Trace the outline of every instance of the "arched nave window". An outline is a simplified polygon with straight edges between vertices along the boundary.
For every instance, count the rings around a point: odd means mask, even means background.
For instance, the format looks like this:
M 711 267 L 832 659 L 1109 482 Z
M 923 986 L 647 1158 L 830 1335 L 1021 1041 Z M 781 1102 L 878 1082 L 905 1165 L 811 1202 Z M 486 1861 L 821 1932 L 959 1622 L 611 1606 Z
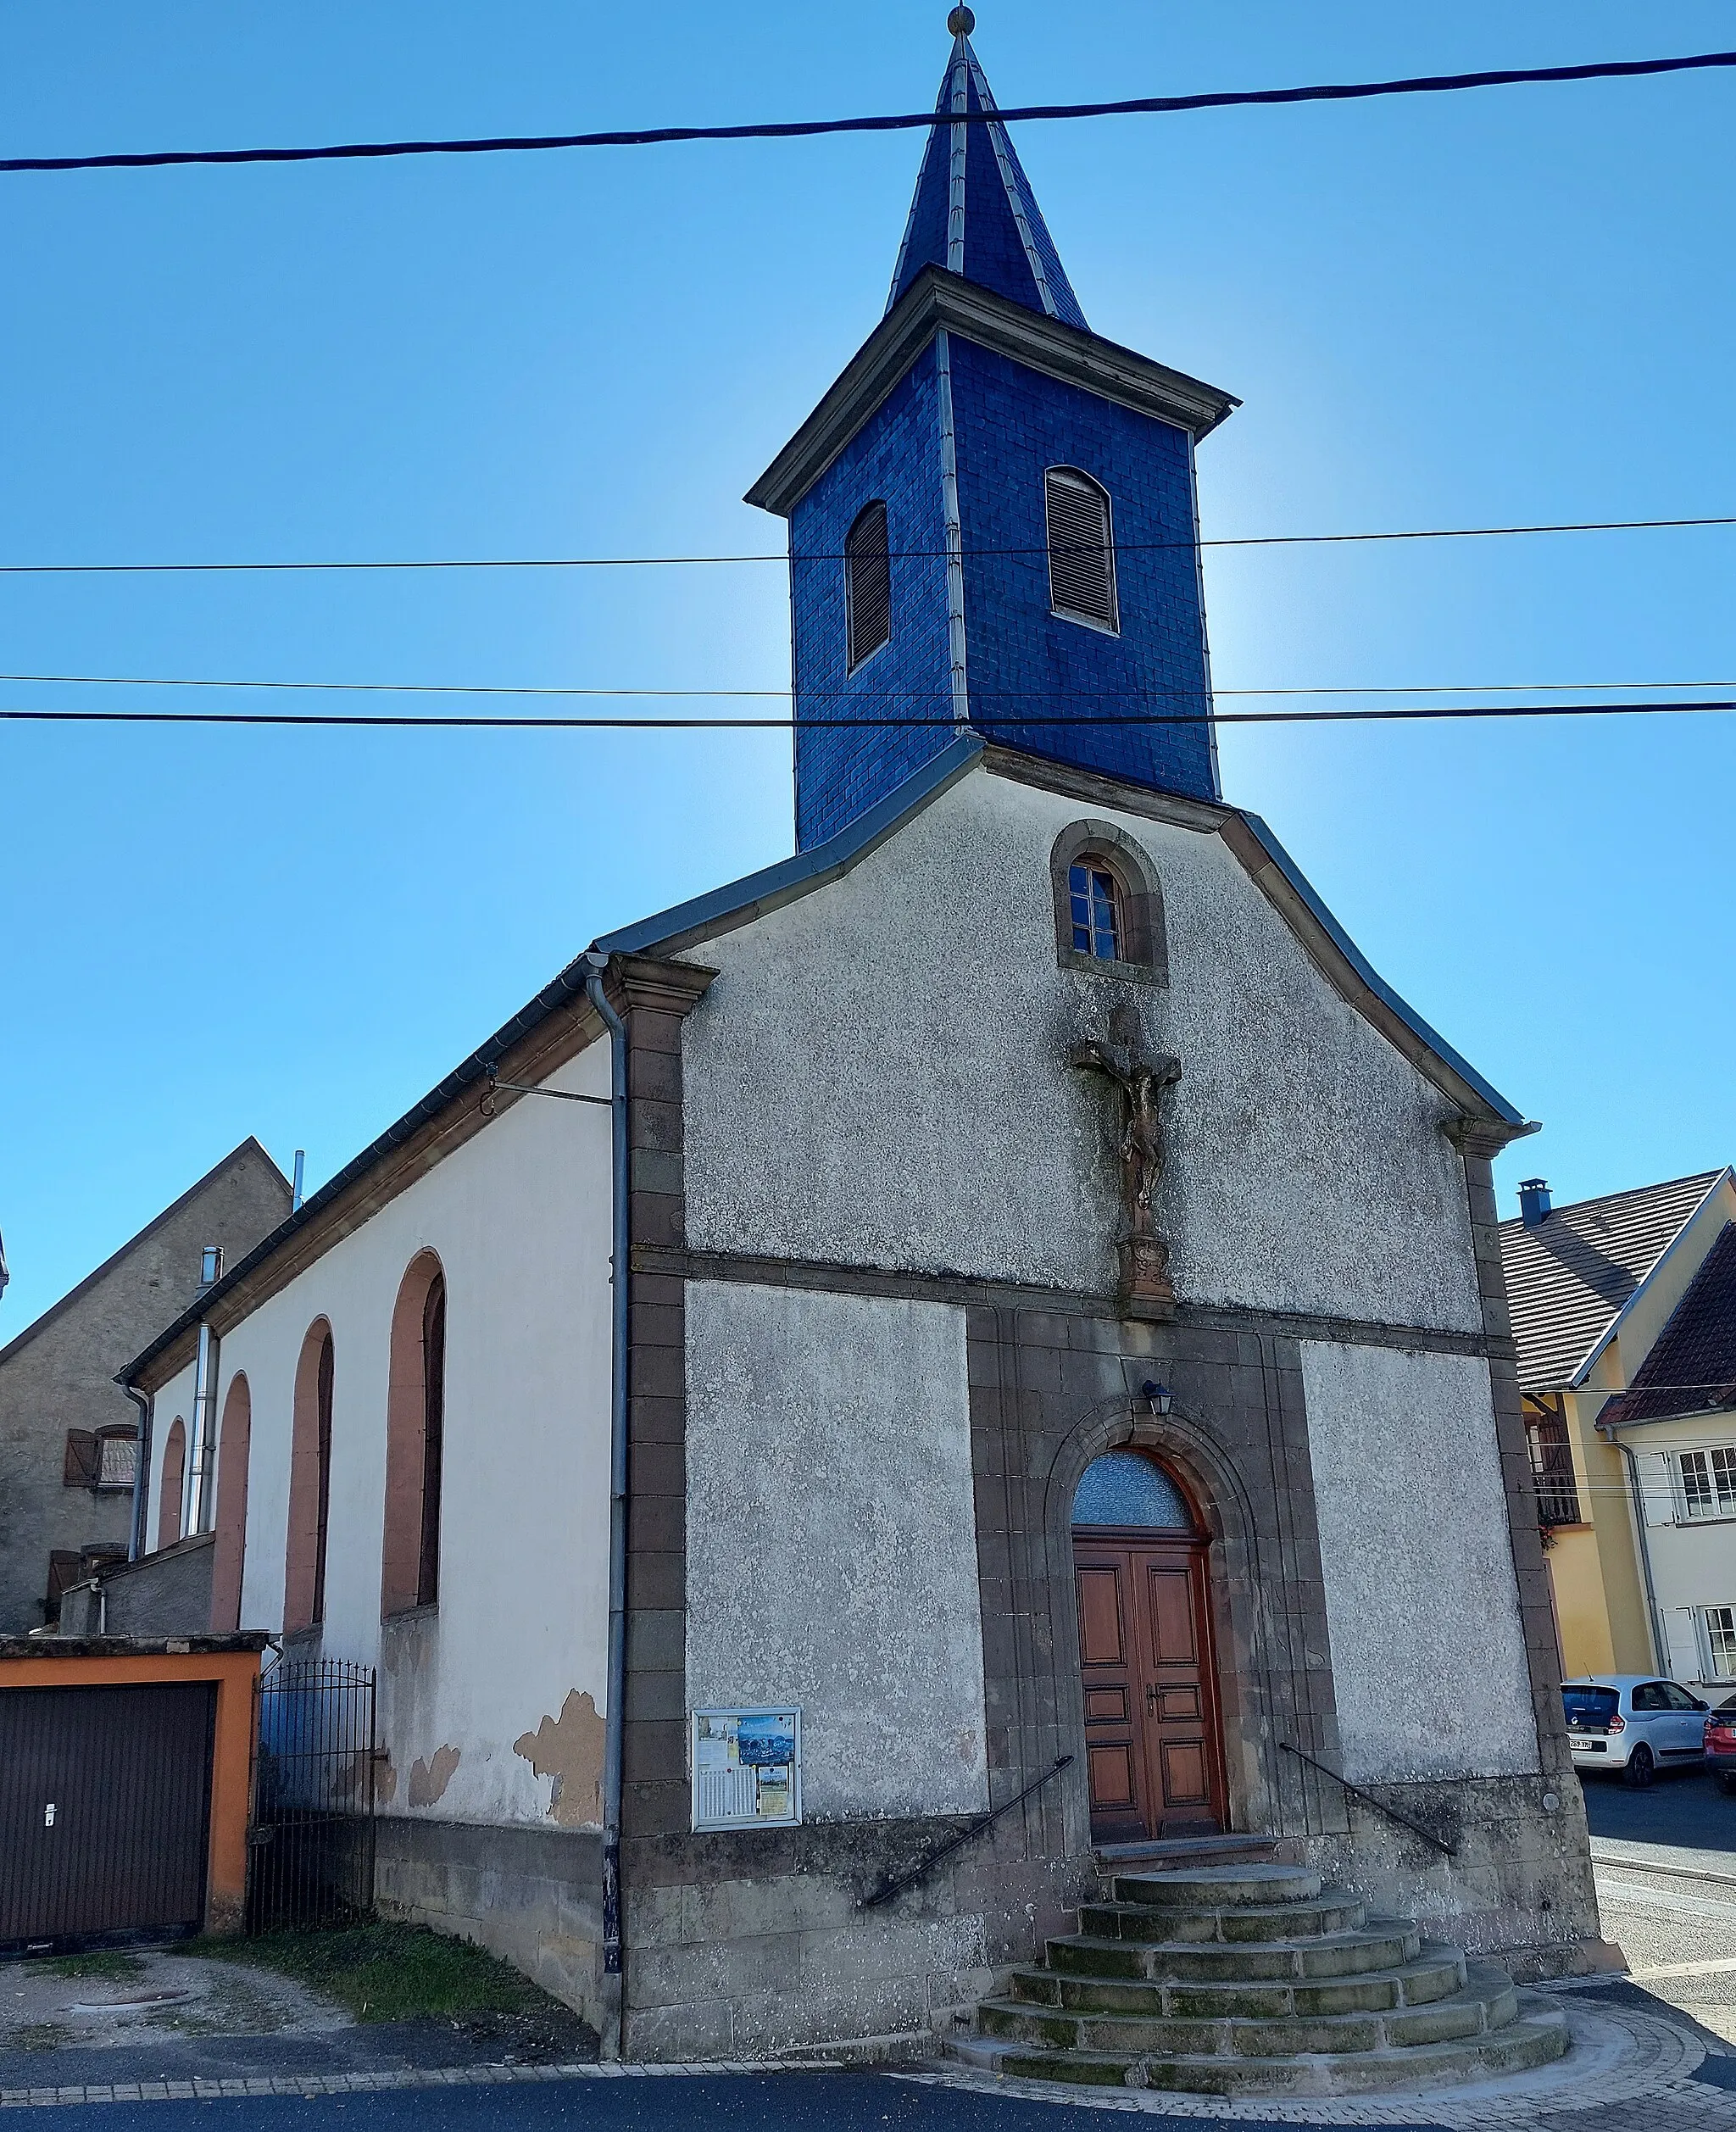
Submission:
M 323 1623 L 330 1506 L 334 1370 L 333 1342 L 328 1321 L 316 1320 L 304 1339 L 296 1372 L 293 1404 L 288 1526 L 287 1537 L 284 1624 L 290 1634 Z
M 388 1392 L 385 1523 L 382 1548 L 381 1612 L 384 1617 L 437 1603 L 444 1415 L 446 1284 L 438 1258 L 427 1251 L 413 1261 L 401 1284 L 392 1323 Z

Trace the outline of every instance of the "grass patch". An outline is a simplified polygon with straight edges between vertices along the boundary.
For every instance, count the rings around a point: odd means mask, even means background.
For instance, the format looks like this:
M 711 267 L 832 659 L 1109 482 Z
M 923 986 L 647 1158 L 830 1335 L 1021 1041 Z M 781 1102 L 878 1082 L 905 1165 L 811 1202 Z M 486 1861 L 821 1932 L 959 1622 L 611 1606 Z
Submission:
M 134 1954 L 109 1949 L 53 1958 L 43 1965 L 52 1973 L 65 1978 L 121 1980 L 143 1974 L 146 1966 L 144 1961 Z
M 583 2027 L 576 2016 L 513 1968 L 469 1943 L 414 1924 L 383 1923 L 331 1929 L 274 1932 L 249 1938 L 195 1942 L 186 1951 L 267 1968 L 292 1978 L 340 2003 L 359 2022 L 372 2023 L 426 2018 L 453 2020 L 509 2033 L 523 2025 L 529 2042 L 534 2030 L 574 2043 Z

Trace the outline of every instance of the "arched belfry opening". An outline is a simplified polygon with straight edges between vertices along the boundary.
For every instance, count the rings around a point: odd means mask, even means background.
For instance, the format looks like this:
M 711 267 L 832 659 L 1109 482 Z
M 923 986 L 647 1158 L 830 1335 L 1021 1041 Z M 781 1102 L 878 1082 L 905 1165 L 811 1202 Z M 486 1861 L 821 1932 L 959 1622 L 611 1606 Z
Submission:
M 1092 1838 L 1096 1842 L 1135 1841 L 1216 1833 L 1225 1827 L 1224 1760 L 1210 1612 L 1210 1535 L 1182 1479 L 1145 1450 L 1128 1447 L 1105 1451 L 1090 1463 L 1079 1481 L 1072 1507 L 1072 1530 Z

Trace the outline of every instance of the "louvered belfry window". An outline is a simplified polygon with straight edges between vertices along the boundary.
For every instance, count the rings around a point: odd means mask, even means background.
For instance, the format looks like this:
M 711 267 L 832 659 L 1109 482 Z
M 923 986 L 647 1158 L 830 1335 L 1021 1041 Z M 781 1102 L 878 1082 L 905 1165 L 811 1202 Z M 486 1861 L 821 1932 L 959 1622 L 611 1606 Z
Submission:
M 851 526 L 845 544 L 845 561 L 849 671 L 853 671 L 890 638 L 890 572 L 886 505 L 878 500 L 865 506 Z
M 1055 468 L 1045 474 L 1047 524 L 1052 608 L 1055 613 L 1113 631 L 1119 626 L 1110 504 L 1107 492 L 1089 476 L 1074 469 Z

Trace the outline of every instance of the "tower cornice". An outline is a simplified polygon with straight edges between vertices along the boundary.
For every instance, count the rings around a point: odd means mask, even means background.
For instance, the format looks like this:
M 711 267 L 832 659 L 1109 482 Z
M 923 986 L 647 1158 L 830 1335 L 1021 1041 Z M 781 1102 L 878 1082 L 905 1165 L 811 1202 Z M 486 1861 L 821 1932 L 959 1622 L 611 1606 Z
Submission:
M 786 517 L 901 381 L 937 333 L 945 330 L 1044 374 L 1183 429 L 1198 441 L 1242 404 L 1238 398 L 1094 334 L 1036 312 L 937 265 L 926 268 L 859 350 L 802 426 L 747 493 L 748 502 Z

